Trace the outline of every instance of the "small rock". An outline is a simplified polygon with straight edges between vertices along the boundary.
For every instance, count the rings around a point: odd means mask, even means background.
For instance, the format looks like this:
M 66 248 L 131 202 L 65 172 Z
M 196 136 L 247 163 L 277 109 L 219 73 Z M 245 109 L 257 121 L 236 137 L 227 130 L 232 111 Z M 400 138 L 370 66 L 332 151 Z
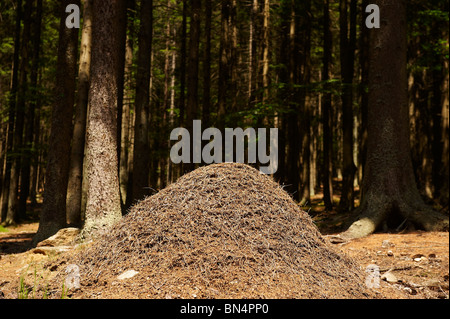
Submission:
M 417 262 L 422 260 L 426 258 L 425 257 L 423 254 L 416 254 L 411 257 L 414 261 L 416 261 Z
M 392 243 L 388 240 L 383 240 L 382 245 L 383 248 L 393 247 L 396 245 Z
M 385 273 L 381 276 L 381 279 L 386 281 L 390 283 L 394 283 L 398 282 L 398 280 L 396 276 L 392 273 L 389 271 Z
M 74 264 L 69 264 L 66 268 L 66 273 L 67 275 L 65 281 L 65 285 L 67 289 L 75 289 L 75 290 L 80 288 L 80 273 L 78 265 Z
M 137 273 L 138 275 L 138 272 L 133 270 L 128 270 L 126 271 L 117 277 L 117 279 L 121 280 L 128 279 L 134 277 Z
M 413 289 L 409 287 L 404 287 L 404 290 L 408 293 L 412 295 L 415 295 L 417 293 L 416 290 Z
M 394 256 L 393 252 L 390 250 L 387 252 L 387 256 Z

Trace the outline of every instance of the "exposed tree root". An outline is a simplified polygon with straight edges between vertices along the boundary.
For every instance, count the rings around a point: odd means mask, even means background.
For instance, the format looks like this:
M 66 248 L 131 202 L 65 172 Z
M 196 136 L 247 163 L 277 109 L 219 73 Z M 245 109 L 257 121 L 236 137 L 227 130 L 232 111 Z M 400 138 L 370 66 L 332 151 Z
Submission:
M 379 229 L 383 222 L 387 221 L 392 215 L 397 214 L 403 218 L 403 225 L 406 221 L 413 224 L 418 229 L 422 229 L 428 231 L 449 231 L 449 217 L 435 211 L 427 206 L 419 200 L 410 204 L 405 200 L 400 203 L 396 200 L 388 200 L 384 197 L 383 201 L 373 199 L 364 201 L 362 205 L 357 208 L 355 212 L 359 213 L 357 218 L 350 226 L 347 230 L 340 234 L 340 237 L 348 239 L 363 237 L 369 235 Z

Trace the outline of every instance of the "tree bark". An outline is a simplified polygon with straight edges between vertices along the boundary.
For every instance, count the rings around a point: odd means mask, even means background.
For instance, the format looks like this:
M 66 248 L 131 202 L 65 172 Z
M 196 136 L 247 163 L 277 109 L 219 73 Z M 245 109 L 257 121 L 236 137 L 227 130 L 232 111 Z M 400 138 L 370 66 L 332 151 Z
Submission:
M 211 39 L 212 11 L 212 6 L 211 1 L 205 1 L 205 42 L 203 64 L 203 98 L 202 121 L 202 125 L 205 127 L 209 127 L 210 122 L 211 104 Z
M 78 88 L 76 100 L 74 124 L 70 163 L 66 208 L 67 224 L 80 227 L 82 220 L 82 183 L 84 154 L 88 99 L 91 55 L 92 14 L 92 0 L 83 0 L 83 23 L 81 41 L 80 58 L 78 74 Z
M 135 117 L 134 145 L 133 164 L 133 183 L 131 201 L 141 200 L 144 196 L 149 194 L 148 190 L 149 182 L 150 149 L 149 130 L 149 96 L 151 64 L 152 38 L 152 33 L 153 1 L 143 1 L 141 9 L 141 24 L 138 37 L 138 45 L 139 45 L 137 61 L 136 90 Z
M 55 101 L 52 113 L 51 130 L 49 142 L 47 165 L 45 179 L 44 200 L 38 230 L 32 242 L 34 245 L 56 233 L 60 229 L 66 225 L 66 203 L 69 163 L 70 146 L 72 134 L 72 120 L 75 94 L 78 39 L 78 29 L 73 28 L 71 29 L 67 28 L 65 24 L 66 17 L 65 8 L 70 3 L 75 3 L 72 1 L 66 0 L 61 3 L 60 14 L 61 19 L 60 24 L 60 31 L 58 53 L 55 96 Z
M 359 92 L 361 100 L 360 112 L 361 120 L 361 124 L 359 132 L 360 140 L 358 173 L 361 180 L 364 175 L 364 170 L 367 154 L 367 121 L 368 99 L 368 95 L 367 91 L 368 85 L 368 71 L 369 67 L 368 62 L 368 53 L 370 49 L 369 34 L 369 29 L 366 28 L 365 23 L 365 16 L 361 14 L 360 27 L 361 25 L 360 47 L 359 60 L 361 76 L 361 81 L 359 85 Z M 370 0 L 363 0 L 361 4 L 361 9 L 365 10 Z M 363 195 L 362 189 L 360 188 L 359 198 L 361 203 Z
M 13 154 L 8 199 L 8 208 L 5 222 L 7 225 L 17 223 L 19 219 L 19 179 L 24 156 L 23 137 L 25 121 L 26 103 L 26 96 L 29 92 L 28 79 L 30 56 L 31 51 L 30 48 L 31 20 L 32 8 L 32 0 L 25 1 L 24 10 L 24 27 L 22 37 L 19 66 L 17 100 L 15 111 L 15 120 L 13 140 Z
M 5 172 L 3 178 L 1 198 L 1 222 L 5 222 L 6 220 L 8 208 L 8 200 L 10 187 L 11 171 L 12 162 L 11 155 L 13 148 L 13 141 L 15 121 L 15 116 L 17 96 L 19 62 L 20 50 L 20 44 L 21 22 L 23 17 L 22 0 L 18 0 L 17 5 L 16 19 L 15 23 L 14 42 L 13 65 L 12 72 L 9 107 L 6 147 L 6 155 Z
M 124 100 L 122 114 L 121 141 L 119 165 L 119 174 L 121 197 L 122 207 L 126 207 L 128 202 L 127 198 L 128 194 L 129 172 L 131 168 L 130 162 L 132 162 L 131 144 L 130 138 L 131 138 L 130 130 L 132 117 L 131 114 L 131 107 L 133 99 L 132 78 L 133 59 L 134 27 L 134 22 L 135 0 L 127 0 L 128 16 L 127 15 L 128 23 L 128 32 L 126 40 L 124 76 Z
M 198 97 L 199 53 L 200 29 L 201 0 L 191 0 L 191 7 L 190 5 L 191 12 L 190 34 L 189 43 L 188 68 L 187 99 L 187 106 L 186 110 L 187 122 L 188 127 L 192 126 L 192 120 L 197 119 L 198 114 L 198 110 L 197 106 L 198 102 Z
M 331 100 L 332 98 L 328 82 L 330 78 L 330 66 L 332 62 L 332 36 L 330 26 L 331 25 L 329 11 L 329 0 L 325 0 L 324 5 L 323 30 L 324 28 L 323 51 L 323 60 L 322 81 L 324 84 L 324 92 L 322 95 L 322 106 L 323 142 L 323 165 L 322 169 L 323 183 L 323 198 L 326 209 L 330 211 L 333 207 L 332 166 L 332 121 L 331 123 L 332 117 L 331 113 L 332 111 L 332 107 Z
M 343 142 L 343 162 L 342 160 L 343 171 L 342 192 L 338 210 L 342 212 L 351 211 L 354 207 L 354 190 L 353 185 L 356 168 L 354 164 L 353 157 L 353 96 L 352 92 L 353 88 L 354 59 L 356 46 L 356 0 L 350 0 L 350 11 L 348 8 L 348 0 L 340 0 L 340 14 L 339 18 L 340 24 L 340 45 L 341 73 L 343 89 L 342 96 L 342 120 Z M 350 16 L 348 19 L 348 12 L 350 12 Z
M 179 106 L 180 110 L 179 115 L 179 122 L 180 126 L 184 126 L 186 124 L 184 120 L 186 104 L 185 90 L 186 86 L 186 68 L 187 46 L 187 24 L 188 4 L 188 0 L 182 0 L 182 21 L 180 45 L 180 87 Z
M 311 136 L 311 103 L 306 86 L 310 85 L 311 73 L 311 17 L 311 0 L 306 0 L 302 2 L 301 11 L 302 13 L 301 22 L 299 26 L 299 36 L 300 34 L 302 52 L 300 69 L 301 67 L 301 77 L 300 82 L 303 86 L 300 90 L 300 109 L 301 133 L 302 163 L 300 204 L 303 205 L 310 202 L 310 188 L 311 180 L 310 176 L 311 168 L 311 145 L 312 141 Z
M 249 45 L 249 70 L 248 79 L 249 83 L 248 90 L 248 105 L 250 108 L 254 107 L 256 97 L 258 69 L 257 64 L 257 52 L 258 30 L 258 25 L 259 5 L 258 0 L 253 0 L 252 3 L 250 15 Z
M 89 100 L 89 109 L 86 142 L 86 169 L 88 182 L 85 224 L 82 233 L 87 237 L 94 237 L 112 225 L 122 217 L 118 173 L 117 142 L 117 114 L 118 92 L 118 77 L 122 63 L 119 60 L 123 42 L 121 31 L 123 22 L 126 18 L 126 10 L 125 1 L 120 0 L 112 1 L 94 1 L 93 8 L 91 71 L 91 76 Z
M 231 14 L 231 0 L 223 0 L 221 8 L 221 30 L 219 54 L 219 68 L 218 91 L 218 116 L 217 114 L 219 128 L 224 128 L 225 124 L 224 121 L 224 117 L 226 113 L 227 100 L 230 83 L 231 74 L 230 69 L 231 57 L 231 53 L 230 27 L 229 22 Z
M 263 104 L 267 103 L 269 95 L 269 56 L 270 34 L 270 26 L 269 28 L 270 20 L 270 0 L 264 0 L 263 13 L 263 30 L 262 53 L 262 85 L 263 89 L 262 96 L 262 100 Z
M 448 217 L 440 214 L 425 205 L 418 191 L 414 177 L 410 152 L 407 91 L 406 52 L 406 1 L 375 0 L 380 9 L 381 14 L 381 28 L 370 30 L 370 39 L 371 49 L 369 53 L 370 63 L 369 75 L 367 159 L 363 182 L 364 196 L 361 204 L 357 211 L 360 217 L 340 236 L 350 238 L 366 236 L 375 231 L 384 221 L 388 227 L 398 228 L 405 220 L 416 226 L 429 231 L 448 230 Z
M 186 117 L 186 126 L 192 137 L 193 131 L 193 120 L 198 118 L 198 108 L 197 106 L 199 102 L 198 92 L 199 80 L 199 61 L 200 27 L 201 4 L 201 0 L 190 0 L 190 26 L 189 47 L 187 71 L 187 94 Z M 184 167 L 188 172 L 196 168 L 191 157 L 190 163 L 186 163 Z M 191 154 L 196 151 L 193 148 L 193 138 L 191 141 Z
M 35 13 L 36 12 L 32 19 L 32 27 L 31 44 L 32 48 L 31 61 L 30 84 L 30 89 L 33 93 L 30 99 L 26 115 L 27 119 L 25 130 L 25 146 L 21 176 L 19 206 L 19 215 L 21 219 L 26 218 L 27 200 L 30 194 L 31 165 L 34 151 L 34 132 L 36 108 L 39 103 L 38 79 L 38 75 L 40 64 L 39 60 L 41 44 L 41 32 L 42 10 L 42 0 L 37 0 Z M 35 198 L 31 198 L 31 202 L 35 202 Z
M 286 183 L 287 181 L 286 189 L 295 200 L 299 200 L 299 188 L 300 178 L 299 167 L 300 145 L 301 142 L 300 137 L 298 107 L 299 103 L 298 94 L 298 90 L 295 86 L 298 82 L 299 73 L 298 68 L 299 60 L 297 52 L 299 51 L 298 44 L 297 11 L 295 1 L 291 1 L 291 5 L 289 27 L 288 66 L 289 78 L 288 86 L 289 90 L 288 94 L 289 98 L 288 102 L 287 127 L 287 156 L 286 154 L 287 167 L 286 172 L 287 176 Z

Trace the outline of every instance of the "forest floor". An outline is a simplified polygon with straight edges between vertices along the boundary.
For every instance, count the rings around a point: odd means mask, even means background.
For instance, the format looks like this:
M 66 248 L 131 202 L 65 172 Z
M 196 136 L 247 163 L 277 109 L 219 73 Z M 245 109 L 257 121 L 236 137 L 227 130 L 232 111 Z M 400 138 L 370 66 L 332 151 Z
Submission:
M 379 232 L 363 238 L 335 244 L 341 250 L 356 260 L 364 268 L 372 264 L 378 265 L 382 279 L 380 287 L 374 289 L 381 298 L 396 299 L 400 298 L 411 299 L 449 299 L 449 232 L 426 232 L 414 230 L 400 233 Z M 38 228 L 38 221 L 31 221 L 15 226 L 4 228 L 0 227 L 0 298 L 14 299 L 20 297 L 31 298 L 35 297 L 33 287 L 37 285 L 42 286 L 47 279 L 45 275 L 40 275 L 44 264 L 58 257 L 54 254 L 47 254 L 29 248 L 29 244 Z M 340 232 L 351 216 L 330 212 L 325 212 L 318 196 L 312 202 L 309 212 L 322 234 L 326 236 L 332 235 Z M 102 294 L 100 298 L 108 298 Z

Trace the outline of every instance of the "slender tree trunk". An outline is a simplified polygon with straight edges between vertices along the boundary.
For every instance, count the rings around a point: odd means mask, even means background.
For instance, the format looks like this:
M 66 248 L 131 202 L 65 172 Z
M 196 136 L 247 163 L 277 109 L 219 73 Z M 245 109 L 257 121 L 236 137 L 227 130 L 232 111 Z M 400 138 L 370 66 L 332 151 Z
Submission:
M 150 154 L 149 125 L 149 109 L 150 105 L 149 96 L 152 46 L 153 1 L 143 1 L 141 5 L 141 24 L 138 39 L 137 76 L 136 83 L 135 123 L 134 140 L 133 173 L 132 201 L 141 200 L 144 196 L 149 194 L 148 190 Z
M 231 33 L 230 40 L 230 72 L 230 91 L 231 99 L 229 111 L 236 112 L 238 109 L 239 91 L 238 87 L 239 83 L 239 66 L 238 43 L 238 32 L 237 19 L 238 9 L 236 0 L 232 0 L 231 5 L 229 25 L 229 29 Z
M 290 94 L 289 83 L 289 35 L 290 25 L 291 9 L 290 2 L 286 1 L 282 1 L 280 5 L 280 29 L 281 33 L 280 37 L 278 59 L 278 63 L 281 67 L 278 68 L 278 75 L 279 83 L 284 84 L 278 91 L 278 101 L 279 99 L 284 112 L 289 103 L 290 99 L 289 92 Z M 279 151 L 278 155 L 279 167 L 276 174 L 276 180 L 280 182 L 285 182 L 286 178 L 286 145 L 289 138 L 286 131 L 286 123 L 290 115 L 283 112 L 281 112 L 278 118 L 278 128 L 280 128 L 279 135 Z M 252 52 L 251 47 L 250 48 L 249 52 Z M 253 68 L 249 67 L 249 71 Z M 249 74 L 249 82 L 251 78 Z M 251 40 L 249 44 L 251 46 Z
M 417 189 L 414 177 L 410 153 L 407 89 L 406 54 L 407 50 L 406 41 L 406 1 L 375 0 L 383 14 L 381 28 L 370 30 L 370 37 L 371 49 L 369 53 L 370 61 L 368 107 L 368 130 L 367 159 L 363 183 L 364 193 L 363 201 L 357 210 L 360 214 L 357 220 L 341 235 L 352 238 L 365 236 L 373 232 L 384 222 L 390 227 L 399 227 L 406 221 L 426 230 L 448 230 L 448 216 L 441 215 L 425 205 Z
M 262 85 L 263 89 L 262 96 L 262 100 L 263 104 L 267 103 L 267 100 L 269 96 L 269 56 L 270 34 L 269 24 L 270 22 L 270 0 L 264 0 L 263 15 L 263 29 L 262 64 Z
M 124 100 L 125 74 L 125 65 L 127 33 L 128 18 L 127 14 L 129 1 L 127 0 L 123 0 L 125 4 L 124 13 L 124 18 L 119 21 L 120 25 L 118 26 L 119 30 L 119 48 L 118 55 L 119 67 L 118 65 L 119 71 L 117 77 L 118 94 L 117 99 L 117 142 L 118 140 L 117 149 L 117 158 L 119 162 L 117 169 L 117 173 L 119 177 L 119 184 L 120 182 L 120 167 L 122 131 Z M 121 197 L 121 203 L 123 202 Z
M 302 205 L 310 202 L 310 187 L 311 181 L 310 177 L 311 167 L 311 145 L 312 141 L 311 136 L 311 99 L 308 93 L 306 86 L 310 84 L 311 72 L 311 59 L 310 55 L 311 47 L 311 0 L 307 0 L 302 3 L 301 10 L 302 14 L 299 33 L 301 41 L 302 54 L 301 61 L 301 84 L 305 87 L 301 88 L 300 97 L 300 110 L 301 132 L 302 164 L 302 175 L 300 201 Z
M 121 71 L 120 53 L 123 44 L 121 30 L 126 18 L 126 5 L 124 0 L 116 0 L 112 1 L 94 1 L 93 8 L 91 67 L 91 75 L 89 101 L 89 107 L 86 142 L 86 170 L 88 182 L 85 225 L 83 231 L 86 237 L 94 236 L 105 230 L 122 217 L 119 185 L 117 149 L 118 145 L 117 134 L 117 107 L 119 92 L 118 78 Z
M 192 130 L 193 120 L 198 118 L 198 108 L 199 98 L 198 94 L 199 78 L 199 54 L 200 32 L 201 0 L 190 0 L 190 14 L 191 18 L 190 23 L 189 52 L 188 56 L 187 77 L 187 94 L 186 117 L 186 125 L 192 137 Z M 188 170 L 192 170 L 194 166 L 192 159 L 191 162 L 185 166 Z M 191 145 L 192 154 L 195 151 Z
M 287 136 L 287 167 L 287 184 L 286 188 L 287 190 L 295 200 L 299 200 L 299 178 L 300 174 L 299 172 L 300 140 L 299 119 L 298 110 L 299 100 L 298 89 L 294 87 L 298 82 L 299 73 L 298 68 L 298 51 L 297 18 L 296 20 L 297 13 L 295 0 L 291 4 L 289 34 L 289 45 L 288 50 L 289 54 L 289 63 L 288 67 L 289 73 L 289 91 L 288 95 L 290 98 L 288 103 Z
M 169 125 L 169 130 L 173 130 L 175 123 L 175 83 L 176 77 L 175 73 L 176 67 L 176 55 L 177 57 L 176 50 L 171 49 L 171 54 L 170 77 L 170 100 Z M 167 162 L 167 178 L 166 185 L 170 184 L 175 178 L 175 166 L 169 159 Z M 173 31 L 173 38 L 171 41 L 171 46 L 176 48 L 176 29 L 174 26 Z M 170 141 L 167 141 L 168 145 L 170 145 Z M 174 24 L 173 20 L 171 24 Z
M 445 183 L 445 173 L 443 176 L 443 168 L 447 164 L 443 161 L 444 141 L 448 136 L 442 136 L 442 120 L 443 116 L 442 107 L 444 100 L 445 89 L 444 80 L 447 72 L 449 71 L 445 69 L 445 62 L 443 57 L 438 56 L 431 59 L 431 77 L 432 97 L 431 101 L 432 117 L 432 141 L 431 150 L 433 158 L 432 163 L 432 173 L 433 197 L 439 198 L 443 184 Z M 431 36 L 435 39 L 436 43 L 445 36 L 439 29 L 439 25 L 433 22 L 432 27 Z M 441 67 L 435 67 L 439 65 Z
M 354 190 L 353 185 L 356 168 L 353 161 L 353 96 L 352 92 L 353 88 L 354 59 L 356 46 L 356 0 L 350 0 L 350 10 L 348 8 L 348 0 L 340 0 L 340 14 L 339 18 L 340 24 L 340 45 L 341 67 L 341 73 L 343 89 L 342 96 L 342 113 L 343 147 L 343 171 L 342 192 L 338 210 L 345 212 L 350 211 L 354 208 Z M 350 19 L 348 19 L 348 10 L 350 13 Z M 348 24 L 350 24 L 350 31 L 348 25 Z
M 30 45 L 32 2 L 31 0 L 26 0 L 24 7 L 24 27 L 21 46 L 21 50 L 19 66 L 18 88 L 17 97 L 13 143 L 13 148 L 14 158 L 12 162 L 8 199 L 8 207 L 6 219 L 6 224 L 15 224 L 19 219 L 19 182 L 21 167 L 24 157 L 23 138 L 25 122 L 26 104 L 26 96 L 29 92 L 29 84 L 28 79 L 30 56 Z
M 7 136 L 6 147 L 6 155 L 5 172 L 3 178 L 3 184 L 1 196 L 1 221 L 5 223 L 8 209 L 8 201 L 10 185 L 12 160 L 11 158 L 13 147 L 13 142 L 15 119 L 16 104 L 17 98 L 18 77 L 20 49 L 20 42 L 21 24 L 23 12 L 22 7 L 22 0 L 17 0 L 17 7 L 14 38 L 14 47 L 13 62 L 10 95 Z
M 134 20 L 135 0 L 127 0 L 128 16 L 128 32 L 126 40 L 125 56 L 124 85 L 124 99 L 122 116 L 121 141 L 119 168 L 119 173 L 121 196 L 122 207 L 126 207 L 128 193 L 127 192 L 129 176 L 131 153 L 130 129 L 132 116 L 131 115 L 131 107 L 133 99 L 132 80 L 133 55 L 134 29 Z
M 250 23 L 249 40 L 249 73 L 248 77 L 249 81 L 248 96 L 248 104 L 250 108 L 254 106 L 256 96 L 258 67 L 257 69 L 257 46 L 258 32 L 257 23 L 258 25 L 259 5 L 258 0 L 253 0 L 250 15 L 251 19 Z
M 322 81 L 324 84 L 324 93 L 322 94 L 323 138 L 323 165 L 322 169 L 323 183 L 323 198 L 325 206 L 327 210 L 332 210 L 333 206 L 332 165 L 332 147 L 333 143 L 332 130 L 332 117 L 331 113 L 332 111 L 330 85 L 326 82 L 330 80 L 330 66 L 332 62 L 332 36 L 330 27 L 329 0 L 324 0 L 324 17 L 323 26 L 324 30 L 323 47 L 323 60 Z
M 91 51 L 92 15 L 92 0 L 83 0 L 83 23 L 81 41 L 80 58 L 78 74 L 78 86 L 75 109 L 75 113 L 73 135 L 70 162 L 66 209 L 67 223 L 74 226 L 81 226 L 82 209 L 81 205 L 82 191 L 83 161 L 84 157 L 85 139 L 87 112 L 89 87 Z
M 70 146 L 72 134 L 72 120 L 75 95 L 78 40 L 78 29 L 73 28 L 71 29 L 67 28 L 65 24 L 66 17 L 65 8 L 70 3 L 75 2 L 67 0 L 61 3 L 60 14 L 60 35 L 59 40 L 55 94 L 55 102 L 52 111 L 51 131 L 49 141 L 49 145 L 47 165 L 45 180 L 44 200 L 40 218 L 39 227 L 37 233 L 33 239 L 34 245 L 54 234 L 66 225 L 66 202 L 70 155 Z
M 219 54 L 219 69 L 218 92 L 218 121 L 220 129 L 225 126 L 224 117 L 226 113 L 227 100 L 230 81 L 230 64 L 231 60 L 230 53 L 230 48 L 231 44 L 230 37 L 229 21 L 231 13 L 231 0 L 222 0 L 221 15 L 221 30 Z
M 368 38 L 369 34 L 368 30 L 365 26 L 365 16 L 361 14 L 361 23 L 360 52 L 359 56 L 360 58 L 361 81 L 359 89 L 361 100 L 361 123 L 359 137 L 360 135 L 359 158 L 359 165 L 358 169 L 360 178 L 362 179 L 364 175 L 364 170 L 367 154 L 367 122 L 368 100 L 368 95 L 367 91 L 368 85 L 368 71 L 369 67 L 368 62 L 368 53 L 370 49 L 369 47 L 370 43 Z M 368 4 L 368 0 L 362 0 L 361 8 L 365 10 Z M 363 196 L 362 188 L 360 186 L 360 203 Z
M 186 104 L 185 90 L 186 86 L 186 68 L 187 46 L 187 24 L 188 4 L 188 0 L 183 0 L 182 17 L 182 26 L 180 44 L 181 48 L 180 49 L 180 93 L 179 101 L 180 115 L 180 125 L 185 125 L 186 123 L 184 120 Z
M 31 164 L 34 152 L 34 135 L 35 115 L 36 107 L 39 103 L 38 80 L 38 73 L 40 65 L 39 58 L 41 39 L 42 2 L 42 0 L 37 0 L 35 14 L 33 18 L 32 31 L 33 32 L 31 41 L 32 49 L 31 63 L 30 82 L 30 89 L 33 93 L 29 105 L 26 116 L 27 120 L 25 131 L 25 146 L 21 176 L 19 206 L 19 215 L 22 220 L 26 217 L 27 200 L 30 193 Z M 35 198 L 30 201 L 35 201 Z
M 205 127 L 209 127 L 210 122 L 211 104 L 211 45 L 212 9 L 212 5 L 211 1 L 205 1 L 205 42 L 203 62 L 203 98 L 202 121 L 202 125 Z
M 449 64 L 448 60 L 444 62 L 443 67 L 444 77 L 442 85 L 443 98 L 441 114 L 442 114 L 442 122 L 441 129 L 442 127 L 441 135 L 443 140 L 442 151 L 442 161 L 443 165 L 441 168 L 440 173 L 443 178 L 442 184 L 440 190 L 440 202 L 444 205 L 448 205 L 449 199 L 449 137 L 449 72 Z M 447 41 L 448 39 L 448 32 L 447 34 Z
M 30 197 L 32 210 L 36 207 L 37 202 L 38 184 L 39 171 L 41 166 L 39 160 L 40 155 L 41 151 L 39 145 L 41 130 L 41 117 L 42 95 L 41 91 L 42 86 L 42 82 L 40 74 L 38 74 L 37 84 L 38 90 L 37 96 L 35 98 L 35 116 L 33 128 L 33 144 L 35 149 L 32 155 L 32 165 L 31 178 Z

